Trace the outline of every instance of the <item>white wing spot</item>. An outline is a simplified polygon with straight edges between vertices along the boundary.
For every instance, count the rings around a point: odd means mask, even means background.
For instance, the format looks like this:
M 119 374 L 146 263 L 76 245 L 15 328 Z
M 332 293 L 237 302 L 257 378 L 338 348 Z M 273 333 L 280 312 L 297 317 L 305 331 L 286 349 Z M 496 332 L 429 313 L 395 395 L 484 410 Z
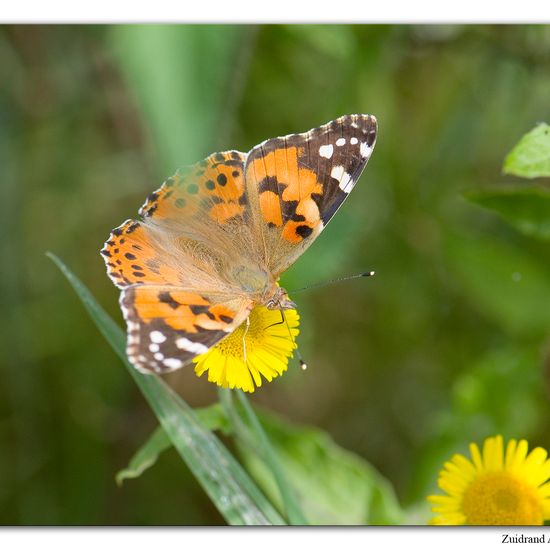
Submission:
M 353 181 L 351 176 L 345 170 L 343 166 L 336 166 L 332 168 L 331 177 L 337 179 L 339 182 L 339 188 L 346 193 L 350 192 L 347 190 L 348 185 Z
M 153 353 L 158 352 L 160 348 L 158 344 L 154 343 L 153 343 L 149 345 L 149 350 Z
M 360 147 L 360 152 L 362 157 L 364 158 L 369 157 L 372 151 L 372 148 L 365 142 L 361 142 Z
M 152 331 L 149 336 L 150 336 L 150 340 L 154 343 L 160 344 L 166 341 L 166 336 L 160 332 L 158 331 Z
M 340 181 L 341 178 L 345 171 L 344 167 L 342 166 L 335 166 L 334 168 L 333 166 L 331 173 L 331 177 L 332 177 Z
M 332 157 L 333 153 L 333 145 L 331 144 L 329 145 L 324 145 L 319 147 L 319 155 L 323 157 L 329 159 Z
M 346 141 L 346 139 L 344 138 L 340 138 L 336 141 L 336 145 L 338 146 L 342 146 L 345 145 Z
M 183 363 L 180 359 L 174 358 L 168 358 L 163 360 L 163 363 L 166 367 L 174 369 L 181 367 Z
M 159 361 L 163 360 L 164 359 L 164 355 L 162 353 L 158 352 L 154 354 L 154 358 Z
M 356 137 L 352 137 L 350 140 L 350 142 L 353 146 L 354 145 L 358 143 L 358 139 Z
M 208 347 L 198 342 L 194 342 L 184 337 L 180 337 L 175 343 L 178 348 L 193 353 L 200 354 L 204 353 L 208 351 Z

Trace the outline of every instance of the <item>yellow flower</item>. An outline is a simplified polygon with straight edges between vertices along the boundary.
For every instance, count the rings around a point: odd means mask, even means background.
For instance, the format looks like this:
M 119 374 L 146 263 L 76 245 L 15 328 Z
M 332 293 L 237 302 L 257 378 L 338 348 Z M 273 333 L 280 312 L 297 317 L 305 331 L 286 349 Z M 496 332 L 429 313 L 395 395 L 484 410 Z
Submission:
M 499 435 L 485 439 L 481 454 L 477 444 L 470 444 L 471 460 L 456 453 L 439 474 L 438 485 L 447 495 L 432 495 L 427 499 L 434 504 L 432 511 L 438 515 L 429 522 L 434 525 L 543 525 L 544 520 L 550 519 L 550 461 L 547 457 L 547 451 L 538 446 L 528 454 L 528 441 L 509 440 L 504 453 L 503 437 Z
M 207 352 L 195 358 L 195 372 L 199 377 L 208 370 L 208 380 L 222 387 L 238 388 L 250 393 L 262 385 L 262 375 L 268 382 L 287 370 L 288 361 L 296 347 L 295 338 L 298 334 L 299 316 L 296 310 L 285 310 L 284 315 L 286 322 L 282 322 L 281 311 L 271 310 L 264 306 L 257 306 L 250 312 L 248 327 L 245 321 L 236 330 Z

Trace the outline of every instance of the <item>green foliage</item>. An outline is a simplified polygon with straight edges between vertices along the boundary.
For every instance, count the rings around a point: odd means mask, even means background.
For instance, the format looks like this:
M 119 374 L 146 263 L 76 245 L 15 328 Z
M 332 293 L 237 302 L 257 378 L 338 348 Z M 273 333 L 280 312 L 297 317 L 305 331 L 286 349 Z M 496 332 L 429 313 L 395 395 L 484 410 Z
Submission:
M 172 446 L 171 442 L 163 428 L 159 426 L 151 435 L 143 445 L 135 454 L 131 459 L 127 467 L 119 471 L 116 476 L 116 483 L 121 486 L 124 480 L 137 478 L 143 474 L 144 472 L 155 464 L 160 454 Z
M 154 465 L 162 452 L 172 447 L 171 441 L 162 427 L 158 426 L 131 459 L 127 467 L 119 471 L 116 476 L 117 484 L 121 485 L 126 479 L 133 479 L 139 477 L 148 469 Z M 193 410 L 201 424 L 208 430 L 213 431 L 219 429 L 225 431 L 227 430 L 227 426 L 223 412 L 220 404 L 215 404 L 208 407 Z
M 277 457 L 288 479 L 297 492 L 302 509 L 306 510 L 311 523 L 317 525 L 394 525 L 401 523 L 402 515 L 391 485 L 366 461 L 337 445 L 328 434 L 318 429 L 293 425 L 264 410 L 260 417 Z M 270 470 L 265 461 L 261 459 L 253 448 L 241 444 L 240 449 L 246 465 L 260 485 L 275 502 L 280 501 Z
M 528 236 L 535 237 L 546 240 L 550 239 L 550 189 L 543 187 L 527 186 L 522 183 L 518 184 L 477 189 L 465 193 L 466 198 L 486 208 L 494 211 L 517 229 Z M 542 122 L 523 137 L 506 157 L 503 168 L 504 173 L 525 178 L 550 177 L 550 126 Z
M 111 27 L 110 38 L 114 52 L 129 84 L 150 126 L 152 143 L 157 151 L 162 169 L 170 174 L 183 165 L 192 163 L 210 153 L 210 149 L 216 147 L 227 131 L 232 119 L 238 85 L 233 78 L 232 70 L 242 44 L 246 45 L 246 36 L 235 26 L 223 25 L 189 26 L 184 33 L 178 25 L 131 25 Z
M 537 364 L 538 353 L 532 349 L 524 350 L 503 345 L 503 346 L 482 356 L 467 369 L 455 382 L 452 389 L 453 409 L 441 427 L 443 433 L 455 432 L 458 437 L 462 433 L 475 434 L 475 439 L 479 440 L 493 434 L 499 433 L 507 437 L 517 437 L 523 433 L 525 437 L 541 428 L 539 422 L 545 406 L 544 388 L 537 386 L 540 374 L 530 366 Z M 483 414 L 486 410 L 492 411 L 490 419 Z
M 258 419 L 269 439 L 269 451 L 273 456 L 266 456 L 265 441 L 253 426 L 246 426 L 247 406 L 242 414 L 232 403 L 230 396 L 226 392 L 223 409 L 216 405 L 196 411 L 201 417 L 207 419 L 209 429 L 220 429 L 227 435 L 231 434 L 236 438 L 241 456 L 253 476 L 269 497 L 282 508 L 288 508 L 288 491 L 295 492 L 301 509 L 305 510 L 311 523 L 318 525 L 385 525 L 400 524 L 403 516 L 390 483 L 363 459 L 339 446 L 322 430 L 294 425 L 265 410 L 258 412 Z M 171 442 L 161 428 L 157 428 L 132 458 L 128 467 L 120 472 L 116 477 L 137 477 L 156 462 L 160 453 L 171 447 Z M 290 486 L 281 491 L 281 482 L 274 476 L 273 460 L 276 460 Z M 304 520 L 298 516 L 293 523 L 303 524 Z
M 490 320 L 503 329 L 515 334 L 542 338 L 548 331 L 550 326 L 550 308 L 541 307 L 541 297 L 550 295 L 550 274 L 545 265 L 536 258 L 515 246 L 479 235 L 473 235 L 467 240 L 464 234 L 460 239 L 449 236 L 445 247 L 455 276 L 461 280 L 463 293 L 473 308 L 477 309 L 480 315 Z
M 95 300 L 89 291 L 56 256 L 48 254 L 68 279 L 99 329 L 116 352 L 120 356 L 149 403 L 169 439 L 229 524 L 234 525 L 259 525 L 284 524 L 284 522 L 233 457 L 207 428 L 203 426 L 194 411 L 168 386 L 159 377 L 139 374 L 127 360 L 125 350 L 125 336 L 121 329 L 112 321 Z M 153 442 L 157 452 L 159 448 L 159 436 L 155 436 Z M 149 439 L 149 448 L 154 447 Z
M 307 525 L 308 523 L 298 504 L 294 490 L 289 484 L 285 470 L 281 465 L 269 438 L 266 434 L 262 425 L 245 395 L 242 391 L 238 390 L 236 392 L 239 403 L 243 410 L 242 416 L 246 417 L 245 421 L 248 425 L 248 432 L 243 440 L 247 442 L 254 441 L 253 447 L 269 469 L 278 489 L 285 513 L 292 525 Z M 238 422 L 238 426 L 241 427 L 241 420 L 236 420 L 237 414 L 233 402 L 231 390 L 220 390 L 220 398 L 233 422 Z M 237 433 L 245 434 L 237 428 Z
M 507 156 L 505 160 L 503 169 L 504 173 L 527 178 L 546 177 L 550 177 L 550 126 L 545 123 L 541 123 L 523 137 Z
M 521 232 L 528 236 L 548 240 L 550 239 L 550 190 L 545 188 L 528 186 L 508 186 L 471 191 L 465 195 L 469 200 L 495 212 Z

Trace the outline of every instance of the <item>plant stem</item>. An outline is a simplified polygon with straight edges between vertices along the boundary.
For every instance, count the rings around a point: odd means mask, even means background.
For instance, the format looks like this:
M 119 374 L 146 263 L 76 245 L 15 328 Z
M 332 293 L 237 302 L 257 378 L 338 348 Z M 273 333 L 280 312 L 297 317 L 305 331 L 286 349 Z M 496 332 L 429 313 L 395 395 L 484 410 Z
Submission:
M 293 525 L 307 525 L 308 523 L 297 502 L 293 491 L 287 480 L 279 463 L 273 448 L 253 408 L 244 393 L 240 390 L 236 390 L 237 397 L 245 411 L 252 429 L 260 443 L 264 457 L 272 472 L 280 492 L 288 520 Z

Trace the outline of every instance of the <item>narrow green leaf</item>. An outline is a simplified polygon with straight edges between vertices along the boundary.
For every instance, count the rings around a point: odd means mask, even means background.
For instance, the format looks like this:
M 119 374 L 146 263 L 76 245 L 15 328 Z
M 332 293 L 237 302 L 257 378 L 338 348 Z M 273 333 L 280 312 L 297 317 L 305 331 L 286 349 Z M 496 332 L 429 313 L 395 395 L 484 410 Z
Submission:
M 494 188 L 465 192 L 465 197 L 472 202 L 494 211 L 517 229 L 526 235 L 542 239 L 550 239 L 550 190 L 537 187 L 522 187 L 515 186 L 511 187 Z
M 297 502 L 293 488 L 289 485 L 284 472 L 272 447 L 268 438 L 263 429 L 261 424 L 248 400 L 242 391 L 238 390 L 236 393 L 240 403 L 243 408 L 253 433 L 262 450 L 262 454 L 266 463 L 269 467 L 277 484 L 286 513 L 290 523 L 294 525 L 307 525 L 308 523 Z
M 46 254 L 52 259 L 68 279 L 99 329 L 122 359 L 156 415 L 161 425 L 177 450 L 227 522 L 233 525 L 259 525 L 284 524 L 285 522 L 235 459 L 225 448 L 214 435 L 201 424 L 193 410 L 158 376 L 141 374 L 128 362 L 125 352 L 125 334 L 105 312 L 78 278 L 53 254 Z
M 118 485 L 121 485 L 125 479 L 130 479 L 139 477 L 146 470 L 155 464 L 160 454 L 164 451 L 172 447 L 171 441 L 162 427 L 158 426 L 147 440 L 131 459 L 127 467 L 117 473 L 115 478 Z
M 272 451 L 285 475 L 288 483 L 296 492 L 302 507 L 307 513 L 310 523 L 316 525 L 393 525 L 401 523 L 403 516 L 391 485 L 373 467 L 360 457 L 340 447 L 323 430 L 293 425 L 270 413 L 256 411 L 271 444 Z M 282 504 L 278 487 L 272 475 L 272 467 L 253 450 L 245 446 L 240 446 L 242 456 L 249 470 L 273 501 Z
M 518 176 L 526 178 L 545 177 L 550 177 L 550 126 L 545 123 L 541 123 L 528 133 L 522 137 L 518 143 L 506 157 L 503 168 L 504 173 Z
M 147 440 L 138 450 L 131 459 L 127 467 L 118 472 L 115 479 L 120 486 L 125 479 L 131 479 L 139 477 L 148 469 L 154 465 L 162 453 L 172 447 L 172 442 L 162 427 L 158 426 Z M 227 433 L 227 421 L 220 404 L 217 403 L 210 406 L 193 410 L 205 428 L 212 430 L 220 429 Z
M 234 70 L 242 55 L 248 55 L 242 48 L 250 28 L 230 25 L 116 25 L 111 28 L 110 37 L 113 52 L 152 135 L 152 141 L 162 164 L 170 171 L 201 158 L 219 144 L 212 142 L 231 125 L 233 115 L 243 89 L 235 83 Z

